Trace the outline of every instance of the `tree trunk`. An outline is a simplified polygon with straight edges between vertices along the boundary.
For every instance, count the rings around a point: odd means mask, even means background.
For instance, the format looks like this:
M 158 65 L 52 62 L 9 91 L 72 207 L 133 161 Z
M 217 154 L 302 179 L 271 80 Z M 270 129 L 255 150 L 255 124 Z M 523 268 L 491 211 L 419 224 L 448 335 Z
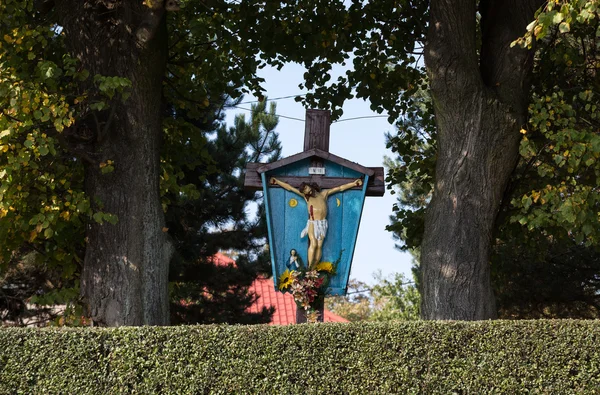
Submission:
M 86 229 L 87 243 L 81 282 L 81 293 L 88 308 L 90 317 L 99 325 L 167 325 L 169 320 L 168 301 L 168 266 L 173 251 L 167 235 L 163 230 L 165 223 L 159 193 L 160 143 L 164 110 L 162 104 L 162 83 L 165 72 L 167 55 L 167 34 L 162 10 L 152 10 L 140 2 L 82 1 L 57 1 L 57 7 L 69 49 L 90 73 L 90 80 L 95 75 L 126 77 L 132 82 L 131 95 L 126 101 L 114 100 L 109 110 L 97 112 L 79 120 L 76 125 L 81 143 L 78 151 L 87 159 L 85 188 L 94 210 L 114 214 L 119 218 L 115 225 L 91 221 Z M 114 171 L 103 175 L 100 166 L 109 160 L 114 161 Z M 82 129 L 90 130 L 93 138 L 82 139 Z M 93 93 L 92 81 L 85 81 L 83 88 Z M 136 35 L 140 27 L 145 28 L 144 35 Z
M 430 81 L 438 132 L 438 154 L 435 178 L 435 190 L 426 214 L 424 238 L 421 251 L 422 281 L 422 316 L 426 319 L 478 320 L 496 318 L 495 300 L 490 282 L 490 268 L 489 261 L 495 219 L 511 174 L 518 160 L 519 130 L 525 125 L 528 100 L 528 78 L 531 72 L 532 56 L 531 51 L 510 47 L 510 43 L 524 33 L 526 25 L 533 19 L 535 10 L 542 4 L 539 0 L 482 0 L 480 4 L 482 40 L 478 60 L 476 10 L 476 1 L 431 0 L 431 17 L 425 54 L 426 65 Z

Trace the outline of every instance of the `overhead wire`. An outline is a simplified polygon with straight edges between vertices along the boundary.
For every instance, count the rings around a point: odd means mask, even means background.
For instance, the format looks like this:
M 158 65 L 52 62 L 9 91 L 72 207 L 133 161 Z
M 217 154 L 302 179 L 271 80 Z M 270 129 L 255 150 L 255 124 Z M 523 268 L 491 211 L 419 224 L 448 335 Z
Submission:
M 352 294 L 360 293 L 369 292 L 373 290 L 373 288 L 365 288 L 365 289 L 353 291 L 346 292 L 347 295 Z M 399 286 L 410 285 L 414 285 L 415 283 L 415 281 L 407 281 L 409 282 L 405 282 L 398 284 Z
M 346 118 L 334 121 L 333 123 L 337 123 L 342 122 L 354 120 L 372 118 L 388 118 L 388 116 L 384 115 L 373 115 L 371 116 L 363 116 L 350 118 Z
M 299 94 L 295 95 L 292 95 L 274 98 L 268 98 L 261 100 L 248 101 L 239 103 L 237 104 L 248 104 L 259 103 L 265 101 L 275 101 L 280 100 L 293 98 L 306 96 L 306 94 Z
M 339 119 L 336 121 L 331 122 L 334 123 L 350 121 L 354 121 L 359 119 L 378 118 L 388 118 L 388 115 L 364 115 L 364 116 L 348 118 Z M 262 100 L 256 100 L 254 101 L 250 101 L 239 103 L 231 107 L 240 109 L 241 110 L 248 111 L 252 112 L 252 109 L 238 106 L 242 104 L 260 103 Z M 304 95 L 292 95 L 288 96 L 277 97 L 272 99 L 263 99 L 266 101 L 274 101 L 294 98 L 295 97 L 306 96 Z M 287 115 L 276 114 L 274 115 L 281 118 L 290 119 L 296 121 L 305 122 L 304 119 L 287 116 Z
M 303 119 L 286 116 L 278 114 L 275 114 L 275 116 L 287 119 L 294 120 L 302 122 L 305 122 L 305 120 Z M 248 108 L 240 107 L 236 105 L 237 106 L 232 106 L 232 107 L 247 111 L 251 112 L 254 110 Z

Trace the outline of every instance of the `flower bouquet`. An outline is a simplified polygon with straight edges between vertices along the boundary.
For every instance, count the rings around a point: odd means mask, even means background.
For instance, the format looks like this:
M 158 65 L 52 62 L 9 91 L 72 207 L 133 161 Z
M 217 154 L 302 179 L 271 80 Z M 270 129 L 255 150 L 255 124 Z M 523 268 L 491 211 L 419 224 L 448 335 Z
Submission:
M 316 306 L 316 301 L 324 295 L 331 277 L 335 274 L 336 264 L 331 262 L 320 262 L 312 268 L 305 270 L 302 266 L 297 270 L 291 270 L 287 269 L 280 277 L 278 283 L 279 290 L 283 292 L 291 292 L 298 309 L 302 308 L 306 311 L 307 322 L 313 323 L 318 321 L 318 312 Z

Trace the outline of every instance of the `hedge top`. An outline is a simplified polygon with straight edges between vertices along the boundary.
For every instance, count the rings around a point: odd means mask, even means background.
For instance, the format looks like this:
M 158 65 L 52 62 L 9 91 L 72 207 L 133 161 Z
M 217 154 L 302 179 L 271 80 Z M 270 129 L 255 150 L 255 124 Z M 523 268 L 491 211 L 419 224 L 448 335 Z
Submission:
M 551 394 L 600 393 L 600 321 L 542 320 L 536 321 L 440 322 L 407 322 L 299 325 L 282 327 L 264 326 L 206 326 L 43 329 L 5 328 L 0 330 L 0 394 L 61 393 L 94 394 L 106 393 L 181 394 L 279 393 L 283 394 L 328 393 L 336 394 L 399 393 L 547 393 Z

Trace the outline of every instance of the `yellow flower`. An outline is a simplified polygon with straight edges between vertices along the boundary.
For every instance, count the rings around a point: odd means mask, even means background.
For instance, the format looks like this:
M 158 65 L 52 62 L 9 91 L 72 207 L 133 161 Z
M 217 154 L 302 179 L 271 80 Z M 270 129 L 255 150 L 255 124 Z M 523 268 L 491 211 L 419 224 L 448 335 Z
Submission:
M 330 262 L 320 262 L 316 265 L 315 270 L 318 272 L 325 272 L 332 273 L 334 272 L 334 268 L 332 263 Z
M 285 289 L 289 287 L 293 282 L 292 271 L 291 273 L 289 269 L 286 269 L 282 274 L 279 279 L 279 286 L 278 286 L 280 291 Z

